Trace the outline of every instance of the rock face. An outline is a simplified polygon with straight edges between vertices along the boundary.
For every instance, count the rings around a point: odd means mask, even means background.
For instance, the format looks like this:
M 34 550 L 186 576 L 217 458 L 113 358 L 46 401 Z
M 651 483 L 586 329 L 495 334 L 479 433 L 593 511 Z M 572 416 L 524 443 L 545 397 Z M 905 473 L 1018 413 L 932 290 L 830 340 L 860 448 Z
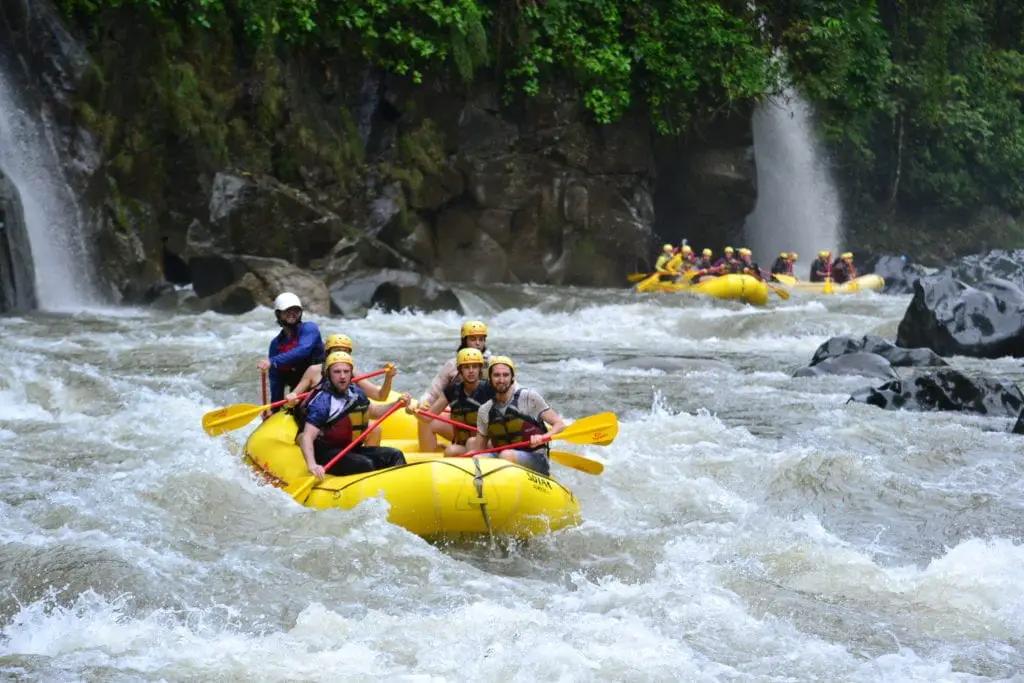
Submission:
M 897 344 L 904 347 L 919 346 L 930 348 L 942 356 L 961 355 L 983 358 L 997 358 L 1007 356 L 1024 357 L 1024 292 L 1016 285 L 1005 280 L 989 279 L 970 286 L 947 275 L 937 275 L 920 279 L 914 286 L 914 296 L 898 328 Z
M 166 300 L 161 281 L 195 285 L 197 301 L 209 303 L 250 274 L 237 259 L 253 257 L 281 259 L 315 274 L 332 291 L 342 291 L 351 273 L 398 270 L 416 275 L 412 279 L 387 276 L 377 300 L 390 306 L 437 306 L 436 281 L 615 285 L 649 259 L 657 177 L 666 174 L 663 198 L 682 196 L 681 203 L 664 202 L 666 216 L 687 217 L 677 231 L 713 234 L 739 226 L 756 199 L 749 115 L 730 116 L 671 149 L 662 144 L 657 155 L 649 122 L 635 118 L 610 126 L 594 126 L 571 85 L 552 85 L 536 97 L 506 105 L 496 76 L 482 72 L 470 87 L 437 73 L 420 85 L 370 69 L 355 55 L 240 49 L 231 25 L 169 29 L 154 22 L 138 2 L 90 18 L 89 30 L 65 23 L 50 0 L 0 6 L 0 50 L 8 48 L 62 133 L 61 144 L 95 234 L 99 276 L 113 298 L 127 301 Z M 245 288 L 254 304 L 264 300 L 251 278 Z M 249 305 L 244 296 L 227 308 L 240 311 Z
M 864 403 L 886 409 L 901 409 L 919 411 L 948 411 L 967 412 L 998 417 L 1012 417 L 1018 415 L 1024 406 L 1024 395 L 1014 384 L 984 377 L 969 377 L 954 368 L 944 368 L 936 371 L 920 374 L 908 379 L 891 381 L 876 388 L 867 388 L 852 394 L 850 401 Z
M 929 274 L 929 270 L 919 265 L 910 263 L 904 256 L 883 255 L 875 256 L 856 262 L 857 272 L 861 274 L 875 273 L 883 278 L 885 283 L 882 292 L 886 294 L 903 294 L 912 293 L 914 283 L 923 276 Z
M 35 275 L 29 248 L 28 236 L 25 225 L 19 194 L 11 181 L 0 170 L 0 313 L 34 309 L 36 304 L 34 279 Z
M 968 284 L 976 284 L 987 280 L 996 279 L 1008 281 L 1020 287 L 1024 287 L 1024 249 L 1010 251 L 1004 250 L 995 250 L 981 254 L 974 254 L 963 257 L 955 264 L 939 272 Z

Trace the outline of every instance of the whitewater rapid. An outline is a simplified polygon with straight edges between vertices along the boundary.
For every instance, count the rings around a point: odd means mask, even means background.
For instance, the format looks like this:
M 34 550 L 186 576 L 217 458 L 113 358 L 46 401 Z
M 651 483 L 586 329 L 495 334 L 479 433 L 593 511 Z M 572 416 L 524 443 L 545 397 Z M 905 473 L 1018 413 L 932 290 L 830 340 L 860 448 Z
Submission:
M 561 414 L 574 418 L 610 409 L 620 415 L 621 431 L 611 447 L 574 447 L 607 465 L 599 478 L 553 465 L 553 474 L 578 494 L 584 524 L 516 547 L 483 544 L 433 545 L 387 522 L 386 502 L 374 499 L 352 511 L 310 511 L 256 480 L 236 455 L 251 427 L 213 440 L 199 426 L 203 413 L 231 403 L 259 403 L 257 363 L 276 328 L 266 308 L 238 317 L 118 309 L 0 319 L 0 449 L 0 679 L 43 681 L 371 681 L 975 681 L 1010 680 L 1024 668 L 1024 470 L 1020 437 L 1006 433 L 1010 420 L 963 415 L 891 412 L 845 403 L 850 392 L 874 381 L 856 377 L 793 379 L 819 344 L 837 333 L 893 335 L 909 299 L 868 293 L 820 300 L 803 296 L 763 309 L 675 296 L 549 287 L 496 287 L 463 296 L 471 314 L 490 324 L 489 347 L 517 359 L 521 383 L 539 390 Z M 461 315 L 372 314 L 358 321 L 312 317 L 324 332 L 351 335 L 360 369 L 398 363 L 396 388 L 418 394 L 456 347 Z M 956 359 L 954 365 L 1024 381 L 1020 361 Z M 670 371 L 629 367 L 632 358 L 672 357 Z

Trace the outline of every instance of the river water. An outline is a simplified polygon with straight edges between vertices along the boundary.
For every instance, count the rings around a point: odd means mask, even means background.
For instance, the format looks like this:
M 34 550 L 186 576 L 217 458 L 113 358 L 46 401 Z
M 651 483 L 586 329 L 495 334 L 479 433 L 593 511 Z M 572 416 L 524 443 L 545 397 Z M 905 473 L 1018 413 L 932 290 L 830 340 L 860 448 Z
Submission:
M 827 299 L 801 297 L 760 309 L 670 295 L 648 296 L 627 291 L 497 287 L 466 297 L 469 311 L 490 323 L 490 348 L 515 356 L 523 384 L 540 390 L 560 413 L 573 418 L 613 409 L 622 425 L 611 447 L 574 447 L 607 463 L 604 475 L 593 477 L 553 465 L 554 473 L 578 494 L 585 523 L 522 546 L 430 544 L 386 522 L 386 503 L 372 500 L 353 511 L 311 511 L 253 478 L 236 451 L 253 426 L 214 440 L 201 431 L 201 416 L 220 405 L 260 402 L 255 366 L 276 328 L 266 308 L 238 318 L 120 309 L 7 318 L 0 322 L 0 443 L 6 460 L 0 476 L 0 679 L 43 681 L 823 681 L 981 681 L 1010 679 L 1024 667 L 1024 472 L 1021 437 L 1008 434 L 1009 420 L 960 415 L 889 412 L 845 402 L 850 392 L 872 381 L 857 377 L 792 379 L 822 341 L 839 333 L 894 335 L 909 298 L 865 294 Z M 361 369 L 398 362 L 396 388 L 419 393 L 456 346 L 460 315 L 373 314 L 362 320 L 316 319 L 325 334 L 341 331 L 353 337 Z M 955 365 L 1022 380 L 1020 362 L 957 359 Z M 622 367 L 614 360 L 650 355 L 676 358 L 670 371 Z

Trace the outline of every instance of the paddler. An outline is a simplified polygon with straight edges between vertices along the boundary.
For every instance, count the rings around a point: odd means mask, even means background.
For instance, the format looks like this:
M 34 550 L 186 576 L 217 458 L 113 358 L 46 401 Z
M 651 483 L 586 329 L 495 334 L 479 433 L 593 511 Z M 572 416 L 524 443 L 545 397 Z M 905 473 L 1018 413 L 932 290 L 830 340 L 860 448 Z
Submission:
M 299 445 L 310 473 L 322 480 L 325 474 L 323 466 L 363 432 L 371 419 L 379 418 L 396 403 L 409 403 L 411 397 L 406 393 L 393 404 L 371 404 L 365 392 L 351 383 L 354 370 L 354 362 L 348 353 L 335 351 L 324 362 L 324 376 L 327 381 L 323 391 L 319 392 L 308 405 L 305 424 L 299 438 Z M 339 460 L 329 472 L 333 475 L 348 475 L 372 471 L 405 464 L 405 457 L 399 449 L 360 444 Z
M 845 252 L 833 263 L 831 272 L 834 282 L 838 284 L 847 282 L 856 278 L 857 276 L 853 260 L 854 256 L 852 252 Z
M 787 252 L 781 252 L 780 256 L 775 260 L 771 268 L 772 274 L 783 274 L 792 275 L 792 262 L 790 259 L 790 254 Z
M 478 411 L 482 405 L 494 398 L 494 392 L 487 380 L 483 379 L 484 355 L 476 348 L 464 348 L 458 351 L 456 362 L 458 374 L 457 380 L 446 388 L 444 394 L 424 409 L 431 413 L 438 414 L 446 408 L 450 408 L 450 416 L 452 420 L 468 425 L 476 425 L 478 420 Z M 445 455 L 451 457 L 465 453 L 467 440 L 476 433 L 453 427 L 454 433 L 451 439 L 452 443 L 445 448 Z M 431 431 L 420 431 L 421 436 L 428 436 L 427 442 L 420 441 L 418 449 L 422 452 L 431 452 L 437 449 L 436 435 Z M 430 422 L 430 419 L 416 413 L 417 406 L 413 404 L 406 407 L 406 411 L 417 416 L 420 421 Z
M 457 356 L 445 362 L 428 389 L 417 402 L 421 406 L 429 406 L 445 395 L 446 390 L 456 381 L 458 374 Z M 483 355 L 486 362 L 491 356 L 486 347 L 488 328 L 484 322 L 477 320 L 468 320 L 462 324 L 460 332 L 460 343 L 457 352 L 467 348 L 478 349 Z M 418 423 L 418 439 L 420 444 L 436 443 L 436 435 L 440 434 L 449 440 L 453 439 L 453 430 L 451 426 L 436 420 L 435 421 Z
M 713 266 L 713 270 L 718 274 L 724 274 L 734 272 L 741 272 L 742 266 L 739 265 L 739 261 L 735 257 L 734 249 L 730 246 L 725 246 L 723 258 L 719 259 Z
M 496 455 L 546 476 L 550 473 L 549 453 L 545 436 L 552 436 L 562 431 L 565 427 L 562 417 L 552 410 L 544 398 L 537 392 L 520 386 L 515 382 L 515 364 L 508 356 L 493 356 L 488 365 L 488 380 L 495 393 L 494 398 L 482 405 L 478 411 L 477 428 L 479 433 L 470 439 L 468 447 L 473 450 L 488 447 L 506 446 L 528 440 L 532 445 L 502 450 Z
M 811 263 L 809 277 L 810 282 L 823 282 L 831 276 L 831 265 L 829 262 L 830 252 L 826 250 L 822 250 L 818 252 L 818 258 Z
M 655 264 L 655 271 L 659 273 L 668 273 L 666 266 L 673 257 L 674 255 L 674 247 L 670 244 L 664 244 L 662 252 L 659 256 Z
M 317 393 L 325 388 L 327 381 L 324 377 L 322 364 L 317 364 L 309 367 L 298 384 L 285 397 L 289 406 L 293 406 L 293 412 L 300 429 L 304 422 L 308 405 Z M 386 363 L 384 381 L 380 387 L 366 379 L 360 380 L 356 384 L 371 400 L 384 401 L 390 394 L 392 381 L 398 370 L 392 363 Z M 328 335 L 325 345 L 327 356 L 336 351 L 342 351 L 351 355 L 353 351 L 353 341 L 345 334 Z M 376 430 L 364 441 L 368 445 L 379 445 L 382 430 Z M 310 391 L 309 395 L 296 405 L 297 395 Z
M 707 271 L 713 267 L 713 263 L 712 259 L 713 255 L 713 251 L 709 248 L 703 248 L 701 257 L 694 262 L 694 269 L 701 271 Z
M 260 360 L 257 366 L 261 371 L 268 371 L 271 402 L 277 402 L 284 397 L 286 388 L 297 386 L 308 368 L 312 365 L 323 363 L 325 351 L 319 328 L 315 323 L 302 321 L 303 308 L 300 300 L 294 293 L 286 292 L 281 294 L 275 299 L 274 306 L 275 316 L 282 330 L 269 344 L 268 358 Z

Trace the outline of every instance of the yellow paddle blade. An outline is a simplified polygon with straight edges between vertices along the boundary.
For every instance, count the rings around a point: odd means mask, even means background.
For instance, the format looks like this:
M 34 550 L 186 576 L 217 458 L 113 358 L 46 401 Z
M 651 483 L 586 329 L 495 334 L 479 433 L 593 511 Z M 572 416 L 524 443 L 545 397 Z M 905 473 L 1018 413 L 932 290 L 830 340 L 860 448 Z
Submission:
M 826 278 L 825 283 L 823 287 L 823 294 L 834 294 L 834 289 L 833 282 L 831 278 Z
M 202 419 L 203 430 L 210 436 L 216 436 L 243 427 L 249 423 L 267 407 L 250 404 L 237 404 L 206 413 Z
M 285 489 L 285 492 L 292 496 L 295 501 L 301 504 L 305 501 L 313 487 L 317 482 L 317 478 L 311 475 L 294 483 Z
M 617 416 L 609 411 L 577 420 L 552 438 L 556 440 L 566 440 L 574 443 L 608 445 L 613 441 L 618 432 L 619 426 Z
M 627 276 L 627 280 L 631 283 L 639 282 L 649 277 L 651 275 L 648 273 L 632 273 Z
M 604 470 L 604 465 L 597 461 L 578 454 L 564 451 L 550 450 L 549 455 L 552 460 L 564 466 L 578 470 L 591 475 L 600 475 Z
M 781 287 L 769 284 L 768 283 L 769 288 L 777 295 L 784 300 L 788 300 L 790 297 L 790 293 L 785 289 Z

